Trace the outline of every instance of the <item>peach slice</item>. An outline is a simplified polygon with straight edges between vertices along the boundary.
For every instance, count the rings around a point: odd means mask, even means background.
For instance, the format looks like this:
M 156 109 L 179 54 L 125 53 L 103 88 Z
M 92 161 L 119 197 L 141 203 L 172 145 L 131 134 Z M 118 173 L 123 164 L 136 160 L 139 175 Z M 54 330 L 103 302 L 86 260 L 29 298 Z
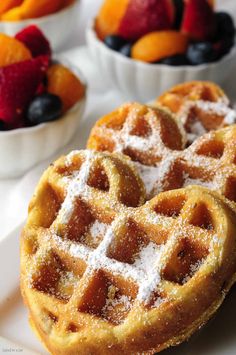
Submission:
M 59 96 L 63 103 L 63 112 L 65 112 L 69 109 L 84 96 L 85 91 L 85 87 L 75 75 L 67 68 L 60 64 L 54 64 L 49 68 L 47 73 L 48 81 L 48 92 Z
M 63 7 L 64 1 L 65 0 L 36 0 L 38 1 L 32 0 L 23 0 L 25 1 L 21 5 L 10 10 L 1 16 L 2 21 L 17 21 L 30 18 L 36 18 L 48 15 L 54 13 L 58 11 Z
M 95 29 L 99 37 L 99 38 L 103 40 L 107 35 L 116 34 L 120 25 L 121 20 L 123 17 L 126 11 L 127 7 L 129 3 L 129 0 L 105 0 L 100 10 L 96 19 Z
M 1 33 L 0 34 L 0 49 L 1 47 L 0 56 L 0 67 L 4 67 L 15 63 L 27 60 L 32 58 L 31 53 L 27 47 L 21 42 L 16 39 Z
M 178 54 L 182 54 L 186 52 L 188 45 L 188 37 L 185 35 L 177 31 L 156 31 L 158 32 L 153 32 L 146 35 L 136 42 L 132 49 L 131 55 L 133 59 L 140 60 L 146 62 L 155 62 L 164 58 Z
M 1 15 L 9 10 L 22 4 L 23 0 L 4 0 L 0 2 L 0 15 Z

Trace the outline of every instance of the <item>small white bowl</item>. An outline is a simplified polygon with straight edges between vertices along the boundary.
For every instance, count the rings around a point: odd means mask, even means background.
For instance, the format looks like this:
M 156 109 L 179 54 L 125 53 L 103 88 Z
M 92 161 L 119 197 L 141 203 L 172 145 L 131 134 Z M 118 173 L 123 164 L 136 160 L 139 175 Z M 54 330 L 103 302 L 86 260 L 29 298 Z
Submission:
M 102 74 L 107 83 L 119 89 L 127 95 L 127 99 L 146 102 L 159 95 L 166 90 L 175 85 L 182 82 L 196 80 L 209 80 L 221 84 L 227 76 L 235 64 L 236 54 L 236 46 L 233 47 L 230 53 L 217 62 L 195 66 L 187 66 L 175 67 L 162 64 L 150 64 L 128 58 L 117 52 L 108 48 L 98 37 L 94 29 L 94 22 L 92 22 L 87 29 L 86 33 L 87 43 L 94 61 L 98 66 L 99 70 Z
M 0 21 L 0 32 L 8 35 L 13 36 L 18 32 L 29 25 L 33 24 L 38 26 L 43 32 L 47 37 L 51 45 L 53 50 L 57 50 L 62 48 L 62 47 L 70 37 L 73 31 L 76 26 L 78 19 L 78 9 L 80 1 L 79 0 L 75 0 L 75 2 L 69 6 L 51 15 L 45 16 L 38 18 L 28 19 L 20 21 L 10 22 Z
M 36 164 L 48 158 L 68 143 L 76 132 L 84 111 L 86 100 L 86 92 L 85 96 L 60 118 L 57 120 L 47 123 L 43 123 L 33 127 L 28 127 L 6 131 L 0 131 L 0 179 L 18 177 L 24 173 Z M 80 79 L 85 86 L 86 84 L 85 79 L 79 70 L 66 62 L 66 64 Z M 64 65 L 66 61 L 60 60 Z

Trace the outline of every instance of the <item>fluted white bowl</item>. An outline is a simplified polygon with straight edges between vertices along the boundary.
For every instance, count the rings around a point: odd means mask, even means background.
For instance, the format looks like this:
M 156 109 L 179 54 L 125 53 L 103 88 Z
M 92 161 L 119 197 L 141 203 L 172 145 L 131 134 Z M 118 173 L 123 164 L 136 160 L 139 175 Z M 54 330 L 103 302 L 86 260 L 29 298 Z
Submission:
M 36 126 L 17 129 L 6 131 L 0 131 L 0 178 L 11 178 L 20 176 L 36 164 L 48 158 L 69 142 L 77 130 L 84 111 L 86 99 L 86 93 L 85 96 L 79 101 L 59 119 L 51 122 L 40 124 Z M 85 80 L 81 72 L 66 61 L 66 64 L 80 79 L 86 86 Z M 65 65 L 65 61 L 60 61 L 64 63 Z
M 9 22 L 5 21 L 0 21 L 0 32 L 8 35 L 13 36 L 18 32 L 29 25 L 33 24 L 38 26 L 43 32 L 47 37 L 51 45 L 53 50 L 57 50 L 62 48 L 62 47 L 70 37 L 77 23 L 78 19 L 78 8 L 81 0 L 76 0 L 73 4 L 53 14 L 52 14 L 38 18 L 22 20 L 22 21 L 14 21 Z
M 98 37 L 94 29 L 94 21 L 88 25 L 86 33 L 87 43 L 94 61 L 97 65 L 99 70 L 102 74 L 103 78 L 110 85 L 119 89 L 127 95 L 127 99 L 136 100 L 145 102 L 159 95 L 172 86 L 182 82 L 196 80 L 209 80 L 221 84 L 235 65 L 236 55 L 236 46 L 234 46 L 230 52 L 219 61 L 212 63 L 195 66 L 185 66 L 175 67 L 162 64 L 150 64 L 128 58 L 117 52 L 108 48 Z

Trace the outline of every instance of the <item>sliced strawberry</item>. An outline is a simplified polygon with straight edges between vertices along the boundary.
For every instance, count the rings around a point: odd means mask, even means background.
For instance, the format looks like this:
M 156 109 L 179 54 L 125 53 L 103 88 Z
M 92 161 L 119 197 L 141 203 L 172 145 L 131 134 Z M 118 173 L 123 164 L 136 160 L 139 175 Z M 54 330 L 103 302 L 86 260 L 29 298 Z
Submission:
M 192 39 L 201 41 L 205 41 L 211 39 L 214 34 L 216 27 L 214 12 L 211 6 L 207 0 L 188 0 L 186 4 L 183 18 L 182 27 L 182 32 L 188 35 Z
M 30 25 L 21 31 L 16 34 L 15 38 L 24 43 L 27 48 L 31 51 L 33 57 L 36 57 L 42 55 L 47 55 L 51 58 L 51 50 L 49 41 L 47 39 L 42 32 L 38 27 L 34 25 Z
M 36 95 L 40 95 L 46 92 L 47 90 L 46 86 L 45 86 L 44 82 L 41 82 L 38 87 L 36 93 Z
M 159 30 L 167 29 L 171 28 L 174 22 L 175 16 L 175 8 L 172 0 L 130 0 L 130 1 L 125 14 L 121 22 L 118 30 L 118 34 L 126 39 L 130 40 L 134 40 L 138 39 L 148 33 Z
M 22 126 L 24 117 L 24 113 L 27 107 L 33 98 L 39 86 L 43 79 L 48 67 L 48 60 L 46 56 L 42 56 L 37 58 L 13 64 L 6 67 L 0 68 L 0 119 L 6 123 L 9 127 L 16 128 Z

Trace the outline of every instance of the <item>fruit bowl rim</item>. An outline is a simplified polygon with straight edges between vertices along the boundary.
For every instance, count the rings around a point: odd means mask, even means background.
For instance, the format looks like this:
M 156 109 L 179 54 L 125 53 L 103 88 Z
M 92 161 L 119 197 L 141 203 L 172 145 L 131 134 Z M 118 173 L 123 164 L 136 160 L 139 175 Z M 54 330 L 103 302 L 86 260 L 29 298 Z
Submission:
M 42 17 L 29 18 L 21 20 L 15 21 L 1 21 L 0 19 L 0 24 L 5 24 L 8 26 L 14 25 L 17 24 L 24 24 L 24 26 L 26 26 L 33 23 L 31 22 L 34 21 L 36 22 L 35 25 L 39 25 L 46 20 L 47 20 L 51 21 L 53 18 L 66 12 L 71 10 L 74 7 L 78 5 L 81 1 L 82 0 L 74 0 L 74 2 L 59 10 L 55 12 L 48 15 L 40 16 Z
M 56 62 L 66 66 L 69 69 L 76 75 L 84 86 L 85 87 L 85 91 L 83 97 L 77 102 L 68 110 L 64 113 L 57 119 L 52 121 L 41 123 L 37 125 L 33 126 L 17 128 L 3 131 L 5 130 L 0 131 L 0 136 L 7 136 L 28 134 L 33 133 L 33 132 L 43 130 L 45 126 L 55 125 L 65 119 L 66 119 L 67 115 L 72 112 L 76 112 L 77 110 L 86 99 L 87 95 L 87 89 L 88 85 L 84 75 L 80 69 L 76 66 L 72 64 L 69 60 L 62 57 L 55 56 L 52 60 Z
M 127 57 L 117 51 L 111 49 L 105 45 L 105 44 L 98 36 L 95 29 L 95 23 L 96 17 L 89 22 L 86 30 L 86 34 L 93 37 L 93 38 L 103 50 L 108 51 L 106 52 L 115 55 L 121 61 L 135 65 L 140 68 L 145 69 L 150 68 L 157 69 L 157 68 L 165 70 L 174 71 L 172 72 L 180 71 L 184 71 L 190 70 L 195 72 L 209 68 L 215 67 L 228 59 L 234 55 L 236 55 L 236 42 L 234 44 L 229 52 L 217 61 L 198 65 L 190 65 L 172 66 L 167 64 L 159 63 L 150 63 L 135 59 Z

